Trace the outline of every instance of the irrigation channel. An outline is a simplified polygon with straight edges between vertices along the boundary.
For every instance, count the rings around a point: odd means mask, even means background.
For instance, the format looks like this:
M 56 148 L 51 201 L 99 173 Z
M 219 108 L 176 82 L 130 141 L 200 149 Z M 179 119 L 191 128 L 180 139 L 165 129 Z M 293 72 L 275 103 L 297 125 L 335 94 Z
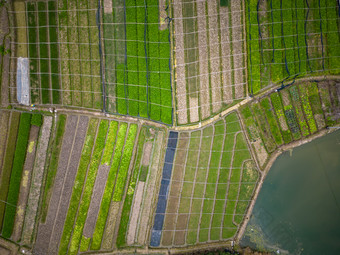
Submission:
M 340 204 L 340 160 L 339 156 L 340 150 L 340 130 L 334 132 L 295 149 L 291 152 L 287 151 L 279 156 L 271 168 L 263 184 L 244 235 L 241 241 L 241 246 L 249 246 L 256 249 L 274 252 L 280 251 L 280 254 L 338 254 L 340 250 Z

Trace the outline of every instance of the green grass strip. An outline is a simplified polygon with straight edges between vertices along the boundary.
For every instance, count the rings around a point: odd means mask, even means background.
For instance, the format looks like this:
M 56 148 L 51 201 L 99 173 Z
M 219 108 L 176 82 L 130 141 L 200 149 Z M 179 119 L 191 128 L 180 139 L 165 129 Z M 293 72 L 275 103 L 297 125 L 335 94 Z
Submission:
M 106 136 L 108 128 L 108 120 L 101 120 L 98 131 L 94 149 L 91 160 L 83 192 L 82 199 L 79 206 L 78 215 L 73 229 L 73 233 L 72 237 L 70 241 L 69 254 L 77 254 L 83 230 L 87 216 L 89 206 L 90 206 L 91 197 L 98 169 L 100 163 L 106 140 Z
M 48 38 L 47 15 L 46 2 L 38 2 L 38 18 L 40 49 L 40 71 L 42 95 L 42 103 L 45 104 L 49 104 L 51 103 L 50 96 L 50 92 L 49 79 L 50 73 L 49 69 Z
M 80 252 L 86 252 L 88 249 L 90 244 L 91 238 L 88 238 L 83 235 L 82 235 L 80 247 Z
M 271 74 L 272 80 L 275 84 L 283 79 L 284 61 L 283 54 L 284 54 L 282 42 L 281 13 L 281 9 L 280 2 L 282 1 L 272 0 L 272 13 L 273 21 L 272 19 L 273 25 L 273 33 L 272 35 L 274 43 L 274 63 L 272 63 L 272 69 L 271 67 L 272 72 Z
M 112 154 L 112 153 L 114 149 L 117 133 L 118 127 L 118 122 L 114 121 L 111 121 L 110 124 L 107 138 L 101 163 L 102 164 L 110 165 Z
M 76 177 L 72 191 L 69 208 L 67 214 L 65 222 L 62 236 L 59 248 L 59 254 L 61 255 L 67 253 L 69 241 L 73 230 L 74 223 L 78 208 L 80 197 L 83 187 L 86 176 L 87 169 L 90 162 L 92 149 L 94 144 L 95 137 L 98 124 L 98 119 L 91 119 L 88 128 L 86 137 L 82 151 L 81 157 Z
M 126 197 L 125 196 L 124 204 L 121 216 L 118 234 L 116 244 L 118 248 L 122 247 L 126 245 L 126 237 L 128 226 L 128 225 L 130 218 L 130 212 L 135 191 L 135 187 L 136 185 L 137 179 L 141 172 L 142 171 L 141 160 L 143 154 L 143 150 L 145 141 L 145 132 L 146 134 L 148 128 L 144 126 L 143 126 L 140 132 L 140 133 L 138 141 L 137 154 L 133 171 L 132 175 L 129 182 L 129 185 Z
M 57 122 L 56 133 L 55 138 L 53 142 L 53 146 L 51 154 L 50 162 L 48 168 L 45 187 L 44 190 L 43 202 L 42 207 L 42 222 L 45 223 L 46 218 L 47 214 L 49 201 L 52 193 L 52 188 L 54 183 L 54 179 L 57 171 L 59 158 L 60 153 L 65 129 L 66 119 L 66 115 L 60 115 Z
M 281 134 L 280 129 L 271 105 L 269 99 L 270 98 L 264 98 L 260 103 L 261 106 L 265 113 L 266 118 L 270 128 L 270 130 L 277 145 L 278 146 L 282 145 L 283 144 L 283 140 Z
M 50 56 L 51 56 L 50 60 L 52 89 L 53 104 L 60 104 L 60 95 L 59 72 L 59 64 L 58 57 L 59 59 L 58 48 L 58 40 L 57 29 L 56 8 L 56 3 L 53 1 L 49 1 L 48 4 L 48 11 L 49 33 L 49 37 L 50 45 L 49 43 L 50 51 Z
M 34 125 L 40 127 L 42 124 L 42 120 L 43 122 L 42 118 L 42 114 L 33 114 L 31 120 L 31 125 Z
M 339 73 L 340 65 L 340 50 L 339 43 L 340 45 L 339 30 L 339 24 L 338 9 L 336 1 L 327 1 L 327 28 L 328 26 L 327 40 L 328 56 L 330 57 L 329 62 L 329 66 L 331 70 L 330 71 L 331 74 L 335 74 Z
M 294 38 L 295 40 L 294 31 L 293 14 L 292 7 L 293 9 L 293 3 L 296 1 L 290 0 L 282 0 L 282 18 L 283 22 L 282 24 L 283 28 L 285 52 L 285 61 L 287 61 L 284 75 L 285 77 L 292 76 L 295 74 L 295 57 Z M 288 68 L 288 72 L 287 74 L 286 68 Z
M 112 200 L 118 202 L 122 200 L 122 198 L 124 191 L 125 184 L 128 172 L 131 159 L 134 146 L 135 142 L 135 138 L 137 134 L 138 125 L 134 124 L 132 124 L 129 129 L 128 134 L 124 148 L 124 152 L 122 156 L 118 174 L 117 178 L 114 192 Z
M 2 229 L 2 236 L 6 238 L 10 238 L 13 230 L 17 204 L 19 195 L 20 185 L 25 158 L 29 135 L 30 130 L 31 114 L 27 113 L 23 113 L 20 117 L 20 121 L 17 140 L 12 169 L 7 198 L 7 203 L 5 211 L 3 228 Z
M 36 13 L 37 15 L 36 7 L 36 3 L 32 2 L 27 2 L 27 15 L 28 29 L 27 27 L 28 33 L 28 40 L 29 44 L 28 46 L 30 62 L 30 75 L 31 97 L 31 102 L 35 104 L 36 103 L 40 103 L 39 94 L 40 96 L 40 91 L 39 78 L 38 74 L 39 72 L 38 68 L 39 62 L 38 48 L 37 39 L 37 28 Z
M 306 43 L 306 39 L 305 41 L 306 36 L 305 25 L 304 27 L 306 14 L 305 11 L 305 1 L 297 1 L 295 2 L 296 10 L 295 8 L 296 13 L 296 17 L 295 17 L 297 25 L 297 42 L 298 50 L 297 48 L 299 59 L 300 57 L 299 69 L 299 73 L 302 75 L 306 73 L 307 71 L 307 64 Z
M 282 135 L 284 143 L 290 143 L 292 140 L 291 132 L 288 126 L 284 112 L 284 110 L 282 104 L 280 95 L 277 93 L 272 93 L 270 96 L 271 101 L 275 111 L 276 117 L 278 118 L 278 122 L 281 123 L 280 128 Z
M 15 153 L 16 143 L 18 133 L 17 133 L 19 125 L 20 115 L 20 113 L 16 112 L 12 112 L 11 117 L 11 122 L 8 135 L 11 139 L 8 140 L 4 160 L 1 178 L 0 193 L 0 231 L 1 229 L 6 205 L 3 201 L 7 201 L 7 197 L 12 168 L 14 153 Z
M 306 86 L 308 90 L 309 100 L 313 112 L 315 116 L 317 114 L 323 115 L 323 112 L 320 99 L 317 83 L 313 82 L 314 83 L 311 83 Z
M 267 122 L 262 110 L 261 109 L 259 104 L 258 103 L 254 103 L 252 106 L 252 109 L 256 120 L 260 129 L 261 135 L 264 142 L 264 144 L 266 148 L 269 153 L 273 152 L 275 150 L 276 146 L 275 142 L 271 134 L 269 125 Z
M 118 169 L 122 155 L 125 138 L 127 131 L 127 123 L 122 123 L 119 127 L 113 158 L 105 188 L 96 224 L 91 245 L 91 250 L 100 250 L 101 242 L 105 227 L 106 220 L 108 215 L 111 199 L 114 187 Z
M 301 102 L 304 113 L 306 117 L 307 122 L 309 126 L 310 132 L 311 134 L 316 132 L 317 130 L 317 128 L 316 123 L 314 119 L 314 115 L 308 98 L 308 91 L 306 86 L 309 86 L 301 83 L 299 87 L 300 93 Z
M 301 100 L 299 95 L 298 90 L 296 86 L 293 86 L 289 88 L 289 90 L 292 100 L 293 105 L 295 109 L 296 115 L 297 116 L 300 127 L 301 132 L 303 136 L 306 136 L 310 134 L 310 133 L 306 119 L 305 119 L 301 105 Z

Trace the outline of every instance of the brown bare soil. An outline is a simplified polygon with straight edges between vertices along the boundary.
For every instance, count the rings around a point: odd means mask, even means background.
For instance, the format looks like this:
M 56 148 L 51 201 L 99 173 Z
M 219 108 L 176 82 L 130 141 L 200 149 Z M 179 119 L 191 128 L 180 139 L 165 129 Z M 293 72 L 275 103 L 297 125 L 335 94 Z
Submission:
M 73 187 L 81 155 L 82 149 L 86 135 L 89 118 L 85 116 L 80 116 L 77 124 L 74 128 L 76 129 L 76 133 L 73 144 L 72 151 L 70 159 L 68 163 L 66 177 L 64 181 L 63 189 L 61 195 L 60 203 L 58 209 L 50 242 L 49 251 L 52 254 L 56 254 L 58 251 L 58 246 L 60 242 L 63 230 L 63 228 L 66 218 Z
M 167 21 L 165 20 L 167 16 L 168 16 L 166 10 L 165 12 L 166 7 L 167 9 L 166 0 L 159 0 L 159 28 L 160 30 L 164 30 L 167 29 L 168 25 Z
M 220 5 L 220 16 L 221 38 L 221 51 L 222 71 L 223 97 L 223 101 L 226 103 L 231 103 L 233 100 L 232 79 L 231 80 L 232 76 L 231 53 L 230 45 L 229 14 L 229 7 L 221 7 Z
M 16 213 L 14 228 L 12 236 L 12 239 L 18 242 L 21 237 L 22 227 L 24 219 L 24 215 L 27 203 L 29 192 L 34 163 L 36 150 L 36 146 L 39 134 L 39 127 L 33 125 L 31 128 L 28 143 L 28 149 L 26 155 L 23 171 L 23 174 L 20 187 L 19 199 L 18 200 L 18 205 Z
M 315 114 L 314 116 L 317 126 L 318 130 L 319 130 L 325 127 L 325 122 L 323 114 Z
M 40 224 L 35 245 L 34 250 L 37 254 L 48 254 L 48 250 L 53 230 L 54 223 L 56 219 L 58 211 L 58 207 L 61 199 L 64 182 L 67 172 L 68 163 L 71 153 L 72 146 L 74 139 L 78 117 L 73 115 L 68 117 L 67 120 L 61 151 L 59 159 L 57 172 L 55 177 L 52 195 L 49 203 L 47 216 L 45 224 Z
M 175 18 L 174 22 L 175 46 L 175 69 L 176 73 L 175 74 L 176 85 L 177 103 L 177 115 L 179 124 L 186 124 L 188 120 L 187 117 L 187 99 L 186 95 L 187 91 L 186 90 L 185 69 L 184 50 L 183 24 L 182 20 L 179 18 L 182 18 L 182 4 L 181 0 L 174 0 L 173 9 L 174 18 Z
M 195 122 L 199 121 L 199 114 L 198 110 L 199 106 L 198 97 L 191 96 L 189 97 L 190 101 L 189 99 L 190 115 L 190 120 L 191 122 Z
M 185 243 L 186 230 L 188 222 L 189 215 L 187 214 L 179 214 L 178 217 L 176 226 L 176 230 L 174 238 L 174 245 L 184 245 Z
M 243 29 L 241 20 L 242 12 L 240 12 L 241 8 L 241 0 L 234 0 L 230 2 L 231 6 L 231 22 L 232 27 L 231 32 L 232 30 L 233 52 L 234 73 L 235 95 L 235 99 L 244 98 L 244 86 L 240 84 L 244 83 L 243 67 L 244 69 L 244 59 L 242 54 L 243 52 Z
M 108 175 L 110 168 L 110 166 L 103 164 L 105 165 L 100 165 L 98 170 L 96 179 L 94 187 L 90 204 L 83 232 L 84 236 L 88 238 L 92 237 L 95 227 L 100 207 L 100 205 L 104 191 Z
M 20 28 L 16 28 L 16 41 L 21 44 L 16 44 L 16 53 L 18 57 L 27 57 L 27 44 L 26 21 L 26 15 L 24 14 L 25 10 L 25 3 L 23 2 L 15 2 L 13 4 L 14 6 L 14 10 L 18 12 L 15 16 L 15 25 Z
M 212 109 L 215 114 L 220 111 L 222 105 L 221 102 L 222 101 L 221 94 L 221 87 L 220 64 L 220 53 L 219 46 L 220 42 L 219 35 L 219 26 L 217 8 L 217 0 L 209 0 L 208 3 L 208 15 L 209 15 L 208 19 L 209 27 L 210 61 L 210 71 L 212 99 Z
M 155 203 L 156 196 L 155 192 L 158 178 L 159 179 L 161 168 L 160 169 L 161 164 L 160 160 L 162 149 L 161 145 L 164 139 L 164 134 L 161 130 L 157 135 L 155 141 L 155 147 L 152 159 L 149 176 L 145 194 L 144 193 L 144 197 L 141 210 L 141 214 L 139 222 L 138 229 L 137 243 L 140 245 L 145 245 L 148 239 L 149 230 L 151 226 L 150 225 L 152 208 Z
M 143 197 L 145 182 L 138 182 L 134 198 L 132 209 L 131 217 L 128 228 L 127 240 L 127 244 L 130 245 L 134 243 L 135 242 L 136 230 L 137 230 L 138 218 L 140 213 L 141 205 Z
M 150 156 L 151 158 L 152 149 L 153 145 L 152 142 L 148 141 L 150 142 L 146 142 L 144 146 L 142 160 L 142 166 L 149 166 Z
M 207 28 L 206 19 L 206 13 L 205 2 L 197 2 L 197 17 L 198 31 L 199 63 L 200 83 L 200 94 L 201 114 L 201 118 L 204 119 L 208 118 L 210 115 L 210 96 L 209 81 L 208 58 L 208 50 L 207 35 L 206 26 Z
M 265 149 L 263 145 L 261 140 L 259 139 L 257 139 L 256 142 L 254 142 L 252 143 L 256 152 L 257 157 L 261 167 L 263 166 L 266 161 L 268 157 L 268 154 Z
M 1 129 L 0 136 L 0 177 L 1 175 L 3 162 L 5 154 L 7 140 L 9 120 L 10 114 L 8 111 L 0 111 L 0 131 Z
M 104 13 L 107 14 L 111 14 L 112 12 L 112 0 L 105 0 L 103 1 Z

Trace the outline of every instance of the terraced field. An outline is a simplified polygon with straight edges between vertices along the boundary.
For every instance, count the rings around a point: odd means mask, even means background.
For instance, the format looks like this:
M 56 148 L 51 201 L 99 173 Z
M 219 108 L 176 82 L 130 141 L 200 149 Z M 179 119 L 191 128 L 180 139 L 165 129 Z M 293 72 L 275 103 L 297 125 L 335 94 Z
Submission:
M 338 23 L 339 19 L 337 1 L 316 0 L 298 1 L 287 0 L 273 1 L 266 0 L 264 1 L 256 1 L 246 0 L 246 16 L 248 59 L 249 74 L 248 79 L 250 94 L 255 94 L 274 83 L 279 83 L 283 82 L 307 75 L 334 74 L 338 74 L 340 70 L 339 25 Z
M 334 126 L 340 122 L 339 115 L 340 81 L 336 80 L 324 81 L 299 82 L 276 92 L 271 93 L 250 104 L 248 104 L 241 108 L 241 115 L 250 141 L 257 155 L 260 165 L 264 166 L 272 153 L 281 146 L 307 137 L 329 126 Z
M 245 7 L 243 1 L 229 1 L 227 6 L 221 6 L 219 0 L 199 1 L 174 0 L 172 4 L 174 61 L 176 96 L 176 116 L 178 124 L 184 124 L 197 122 L 206 119 L 210 116 L 220 112 L 231 104 L 246 97 L 245 52 L 244 47 L 245 43 L 243 13 Z
M 161 183 L 152 231 L 150 245 L 154 247 L 171 247 L 226 240 L 234 237 L 244 217 L 258 179 L 258 171 L 249 151 L 246 140 L 241 128 L 237 114 L 233 112 L 217 122 L 207 127 L 189 132 L 170 132 L 164 163 Z

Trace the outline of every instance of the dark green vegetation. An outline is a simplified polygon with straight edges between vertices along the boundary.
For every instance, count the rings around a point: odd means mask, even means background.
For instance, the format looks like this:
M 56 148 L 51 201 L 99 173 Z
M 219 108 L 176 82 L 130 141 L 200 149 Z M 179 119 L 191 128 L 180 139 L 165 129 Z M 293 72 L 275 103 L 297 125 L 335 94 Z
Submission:
M 337 115 L 339 111 L 339 103 L 338 99 L 339 91 L 339 86 L 336 81 L 321 81 L 317 82 L 302 82 L 296 85 L 292 85 L 277 92 L 272 93 L 261 99 L 260 102 L 249 104 L 241 108 L 241 112 L 248 135 L 253 144 L 259 139 L 262 143 L 267 153 L 271 153 L 280 146 L 313 134 L 326 126 L 330 126 L 339 122 Z M 258 148 L 254 150 L 259 154 Z
M 103 18 L 104 22 L 105 66 L 106 73 L 107 109 L 110 112 L 114 112 L 147 118 L 168 124 L 172 124 L 172 99 L 169 60 L 170 56 L 169 28 L 160 29 L 159 18 L 159 9 L 157 0 L 146 1 L 145 7 L 133 0 L 126 1 L 113 1 L 113 9 L 109 11 L 105 10 Z
M 4 218 L 4 223 L 2 227 L 2 235 L 8 239 L 11 235 L 13 230 L 16 210 L 16 206 L 18 201 L 20 185 L 22 174 L 28 140 L 30 128 L 31 120 L 31 115 L 27 113 L 23 113 L 20 117 L 20 122 L 19 126 L 15 152 L 13 162 L 7 198 L 7 201 Z
M 265 87 L 272 83 L 278 83 L 308 74 L 316 75 L 325 74 L 338 74 L 340 69 L 339 24 L 339 18 L 336 3 L 336 1 L 314 0 L 305 1 L 301 0 L 259 1 L 247 0 L 246 12 L 247 16 L 246 20 L 248 51 L 249 79 L 249 90 L 251 94 L 255 94 Z

